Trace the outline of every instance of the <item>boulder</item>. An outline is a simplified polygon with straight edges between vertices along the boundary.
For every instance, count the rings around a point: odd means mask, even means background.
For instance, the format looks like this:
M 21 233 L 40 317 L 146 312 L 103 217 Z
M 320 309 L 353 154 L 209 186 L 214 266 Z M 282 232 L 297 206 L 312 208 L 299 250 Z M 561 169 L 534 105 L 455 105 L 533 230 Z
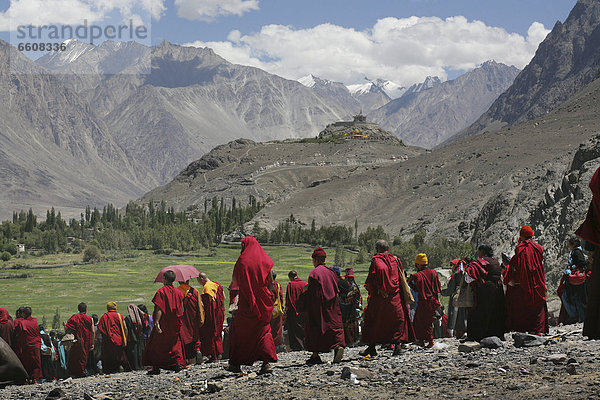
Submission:
M 480 343 L 483 348 L 496 349 L 505 347 L 504 346 L 504 345 L 500 338 L 496 337 L 497 336 L 493 336 L 491 337 L 487 337 L 481 340 Z
M 461 343 L 458 347 L 458 351 L 467 353 L 475 351 L 480 349 L 481 347 L 480 343 L 476 342 L 463 342 L 465 343 Z
M 545 339 L 539 336 L 535 335 L 517 332 L 512 335 L 514 342 L 514 346 L 518 348 L 523 347 L 531 347 L 540 346 L 545 344 Z
M 10 384 L 24 384 L 28 378 L 28 374 L 17 356 L 7 342 L 0 338 L 0 388 Z

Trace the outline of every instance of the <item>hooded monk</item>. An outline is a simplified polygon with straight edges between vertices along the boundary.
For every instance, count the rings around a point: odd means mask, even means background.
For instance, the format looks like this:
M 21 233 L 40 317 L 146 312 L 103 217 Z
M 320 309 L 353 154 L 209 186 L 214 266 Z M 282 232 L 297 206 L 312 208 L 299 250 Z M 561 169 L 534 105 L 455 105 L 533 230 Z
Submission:
M 223 352 L 223 341 L 222 337 L 224 318 L 225 313 L 224 304 L 225 300 L 223 288 L 217 281 L 211 281 L 205 273 L 199 273 L 198 281 L 203 287 L 201 295 L 201 300 L 204 311 L 204 323 L 200 329 L 200 338 L 202 355 L 208 357 L 209 361 L 216 361 Z
M 525 332 L 535 334 L 548 333 L 549 329 L 548 320 L 548 314 L 546 302 L 546 294 L 545 273 L 543 263 L 543 247 L 532 240 L 534 233 L 530 225 L 524 225 L 520 231 L 518 243 L 515 249 L 515 254 L 511 259 L 504 278 L 504 283 L 507 287 L 505 298 L 507 319 L 506 326 L 508 331 Z
M 239 291 L 238 309 L 232 321 L 230 336 L 229 365 L 225 368 L 232 372 L 240 372 L 240 365 L 251 365 L 256 361 L 263 361 L 260 373 L 267 373 L 271 372 L 270 362 L 277 361 L 276 351 L 270 327 L 270 322 L 272 317 L 273 301 L 271 293 L 272 281 L 271 270 L 273 266 L 273 262 L 254 237 L 248 236 L 243 239 L 241 245 L 242 249 L 233 271 L 233 281 L 230 287 L 237 287 Z
M 75 336 L 76 340 L 69 352 L 67 368 L 69 373 L 72 377 L 80 377 L 85 376 L 85 369 L 87 362 L 89 353 L 94 347 L 94 325 L 92 317 L 86 314 L 87 310 L 87 305 L 83 302 L 78 305 L 79 313 L 72 315 L 65 325 L 65 329 L 73 332 Z
M 314 353 L 306 363 L 311 364 L 318 364 L 322 363 L 319 353 L 334 350 L 334 363 L 341 362 L 343 355 L 345 343 L 344 328 L 339 303 L 338 274 L 331 269 L 325 266 L 326 252 L 320 247 L 313 251 L 312 257 L 314 267 L 309 276 L 307 290 L 304 295 L 305 317 L 305 349 Z
M 589 185 L 593 196 L 587 214 L 586 218 L 582 225 L 577 229 L 576 234 L 587 242 L 586 249 L 590 250 L 590 256 L 592 267 L 592 271 L 590 276 L 586 282 L 588 294 L 587 305 L 583 330 L 583 335 L 591 339 L 600 339 L 600 237 L 600 166 L 594 174 Z
M 151 375 L 156 375 L 160 373 L 160 368 L 177 371 L 186 368 L 186 365 L 181 337 L 181 328 L 183 321 L 183 304 L 184 294 L 172 285 L 175 279 L 175 272 L 171 270 L 166 270 L 163 275 L 163 286 L 157 292 L 152 301 L 155 304 L 153 316 L 154 329 L 152 330 L 145 349 L 142 360 L 142 365 L 152 365 L 153 369 L 147 373 Z
M 120 365 L 126 371 L 132 371 L 127 360 L 125 350 L 127 342 L 127 329 L 126 329 L 123 316 L 117 312 L 117 306 L 116 302 L 112 301 L 107 303 L 107 311 L 100 319 L 98 325 L 98 330 L 102 335 L 102 349 L 101 356 L 103 373 L 107 374 L 119 372 Z
M 421 253 L 416 256 L 415 265 L 418 271 L 410 276 L 408 284 L 418 295 L 418 305 L 414 317 L 413 323 L 415 335 L 418 343 L 423 346 L 426 340 L 428 343 L 427 347 L 431 347 L 434 345 L 433 338 L 433 330 L 432 326 L 435 312 L 441 305 L 438 299 L 438 295 L 441 291 L 441 286 L 437 271 L 428 268 L 428 260 L 426 254 Z
M 41 338 L 40 329 L 38 325 L 37 319 L 31 316 L 32 311 L 30 307 L 23 307 L 21 317 L 14 320 L 14 333 L 13 350 L 25 368 L 31 380 L 36 381 L 42 378 L 41 359 Z
M 400 352 L 399 342 L 414 342 L 414 333 L 408 310 L 407 303 L 402 299 L 400 287 L 399 274 L 403 273 L 402 264 L 398 265 L 396 258 L 387 252 L 389 245 L 385 240 L 377 240 L 376 245 L 377 254 L 372 257 L 368 275 L 365 283 L 365 287 L 369 293 L 368 302 L 364 315 L 362 342 L 368 344 L 368 348 L 361 353 L 361 355 L 376 355 L 375 344 L 395 344 L 395 355 Z

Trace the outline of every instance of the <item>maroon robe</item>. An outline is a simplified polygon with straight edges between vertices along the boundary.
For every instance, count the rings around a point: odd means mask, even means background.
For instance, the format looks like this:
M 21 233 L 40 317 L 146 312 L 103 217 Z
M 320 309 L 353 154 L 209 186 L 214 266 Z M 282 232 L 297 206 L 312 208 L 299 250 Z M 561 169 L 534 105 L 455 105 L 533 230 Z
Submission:
M 270 323 L 271 327 L 271 331 L 273 338 L 275 346 L 279 346 L 283 345 L 283 313 L 278 318 L 272 318 Z M 283 306 L 283 291 L 282 287 L 280 283 L 274 280 L 273 285 L 273 298 L 278 297 L 282 308 Z
M 441 286 L 437 271 L 425 267 L 424 269 L 412 274 L 408 282 L 410 287 L 418 293 L 418 305 L 414 315 L 413 324 L 416 339 L 421 342 L 426 341 L 433 342 L 433 325 L 434 313 L 441 305 L 438 299 L 438 295 L 441 291 Z
M 300 296 L 308 283 L 295 276 L 294 280 L 289 282 L 287 286 L 285 307 L 286 311 L 286 324 L 290 346 L 293 351 L 299 351 L 304 349 L 304 328 L 303 323 L 304 317 L 297 308 L 297 303 Z
M 17 318 L 13 321 L 14 329 L 14 334 L 13 349 L 15 353 L 20 360 L 31 379 L 36 381 L 42 378 L 41 359 L 41 336 L 39 326 L 36 318 L 30 316 L 26 318 Z
M 215 359 L 223 353 L 223 337 L 222 335 L 225 311 L 224 306 L 225 300 L 223 288 L 218 282 L 210 281 L 217 286 L 217 290 L 213 294 L 213 291 L 203 290 L 201 296 L 205 317 L 204 323 L 200 329 L 200 338 L 202 355 Z
M 125 352 L 126 340 L 126 330 L 124 322 L 124 317 L 115 310 L 108 310 L 100 319 L 98 325 L 98 330 L 102 335 L 102 342 L 101 357 L 103 373 L 107 374 L 119 372 L 120 365 L 126 371 L 130 371 L 131 369 L 127 360 Z
M 369 345 L 380 344 L 386 344 L 402 342 L 406 343 L 414 341 L 415 337 L 413 327 L 409 317 L 409 310 L 401 295 L 399 273 L 403 273 L 402 265 L 398 266 L 396 258 L 386 252 L 376 254 L 372 259 L 365 285 L 369 295 L 368 304 L 365 310 L 362 337 L 362 342 Z
M 593 263 L 591 267 L 591 273 L 586 282 L 588 295 L 585 316 L 583 331 L 583 335 L 591 339 L 600 339 L 600 166 L 594 174 L 589 185 L 593 196 L 585 220 L 575 233 L 583 239 L 595 245 L 596 249 L 594 252 Z
M 70 375 L 76 377 L 80 377 L 85 375 L 85 369 L 88 358 L 89 352 L 93 344 L 94 323 L 92 317 L 84 313 L 74 314 L 65 324 L 65 328 L 73 331 L 77 340 L 70 349 L 67 366 Z
M 307 288 L 304 299 L 305 305 L 305 349 L 312 352 L 328 352 L 338 346 L 345 346 L 345 341 L 344 330 L 338 296 L 339 289 L 337 284 L 338 278 L 337 274 L 332 270 L 323 265 L 319 265 L 312 270 L 309 276 Z
M 548 333 L 549 329 L 546 296 L 545 274 L 543 264 L 543 247 L 530 239 L 519 241 L 515 249 L 515 254 L 511 259 L 503 281 L 507 287 L 505 299 L 506 303 L 506 327 L 508 331 L 525 332 L 535 334 Z
M 256 361 L 270 362 L 277 361 L 276 351 L 270 327 L 273 305 L 271 293 L 268 286 L 270 281 L 273 262 L 254 237 L 249 236 L 242 239 L 242 251 L 234 267 L 233 278 L 239 290 L 238 309 L 233 319 L 230 334 L 230 348 L 229 353 L 230 365 L 251 365 Z
M 181 330 L 180 329 L 182 343 L 184 350 L 184 356 L 186 360 L 192 359 L 196 357 L 196 350 L 200 345 L 199 341 L 200 337 L 200 332 L 202 320 L 201 316 L 199 292 L 195 288 L 182 284 L 178 289 L 184 294 L 183 303 L 182 302 L 183 312 Z
M 159 322 L 162 333 L 159 333 L 156 327 L 152 330 L 143 354 L 142 365 L 152 366 L 156 368 L 171 369 L 185 368 L 186 364 L 181 336 L 181 329 L 183 317 L 183 300 L 184 296 L 182 292 L 171 285 L 165 285 L 157 291 L 152 301 L 155 306 L 152 320 L 157 321 L 157 313 L 159 309 L 163 312 Z
M 0 308 L 0 338 L 4 339 L 9 346 L 13 345 L 12 344 L 12 340 L 14 329 L 13 322 L 10 317 L 8 310 L 4 308 Z

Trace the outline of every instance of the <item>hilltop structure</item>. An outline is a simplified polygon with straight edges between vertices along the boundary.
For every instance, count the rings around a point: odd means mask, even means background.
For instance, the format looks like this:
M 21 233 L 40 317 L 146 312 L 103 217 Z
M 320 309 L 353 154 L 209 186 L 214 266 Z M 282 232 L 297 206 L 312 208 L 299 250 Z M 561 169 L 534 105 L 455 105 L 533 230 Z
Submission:
M 324 130 L 319 133 L 319 139 L 333 138 L 333 137 L 346 140 L 388 141 L 403 145 L 403 142 L 391 133 L 381 128 L 377 123 L 367 122 L 366 117 L 360 113 L 353 117 L 353 121 L 342 121 L 329 124 Z

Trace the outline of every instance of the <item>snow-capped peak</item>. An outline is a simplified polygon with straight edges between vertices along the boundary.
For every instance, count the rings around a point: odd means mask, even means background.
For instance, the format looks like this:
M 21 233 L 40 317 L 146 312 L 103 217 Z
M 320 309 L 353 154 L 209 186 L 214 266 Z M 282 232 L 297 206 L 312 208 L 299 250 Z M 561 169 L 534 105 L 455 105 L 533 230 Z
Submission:
M 351 94 L 354 95 L 361 95 L 366 94 L 370 92 L 374 85 L 371 81 L 367 83 L 362 84 L 348 85 L 347 87 Z
M 76 40 L 77 39 L 68 39 L 63 42 L 66 46 L 66 51 L 52 51 L 39 58 L 37 62 L 50 70 L 62 67 L 75 61 L 84 54 L 96 48 L 94 45 Z
M 316 77 L 315 77 L 311 74 L 308 75 L 298 79 L 298 83 L 299 82 L 305 86 L 311 88 L 315 86 L 316 82 Z
M 391 99 L 395 99 L 401 97 L 406 92 L 406 88 L 394 82 L 387 80 L 377 79 L 375 84 L 385 92 Z
M 427 76 L 423 83 L 414 84 L 407 89 L 406 93 L 418 93 L 432 88 L 442 83 L 441 79 L 438 77 Z

